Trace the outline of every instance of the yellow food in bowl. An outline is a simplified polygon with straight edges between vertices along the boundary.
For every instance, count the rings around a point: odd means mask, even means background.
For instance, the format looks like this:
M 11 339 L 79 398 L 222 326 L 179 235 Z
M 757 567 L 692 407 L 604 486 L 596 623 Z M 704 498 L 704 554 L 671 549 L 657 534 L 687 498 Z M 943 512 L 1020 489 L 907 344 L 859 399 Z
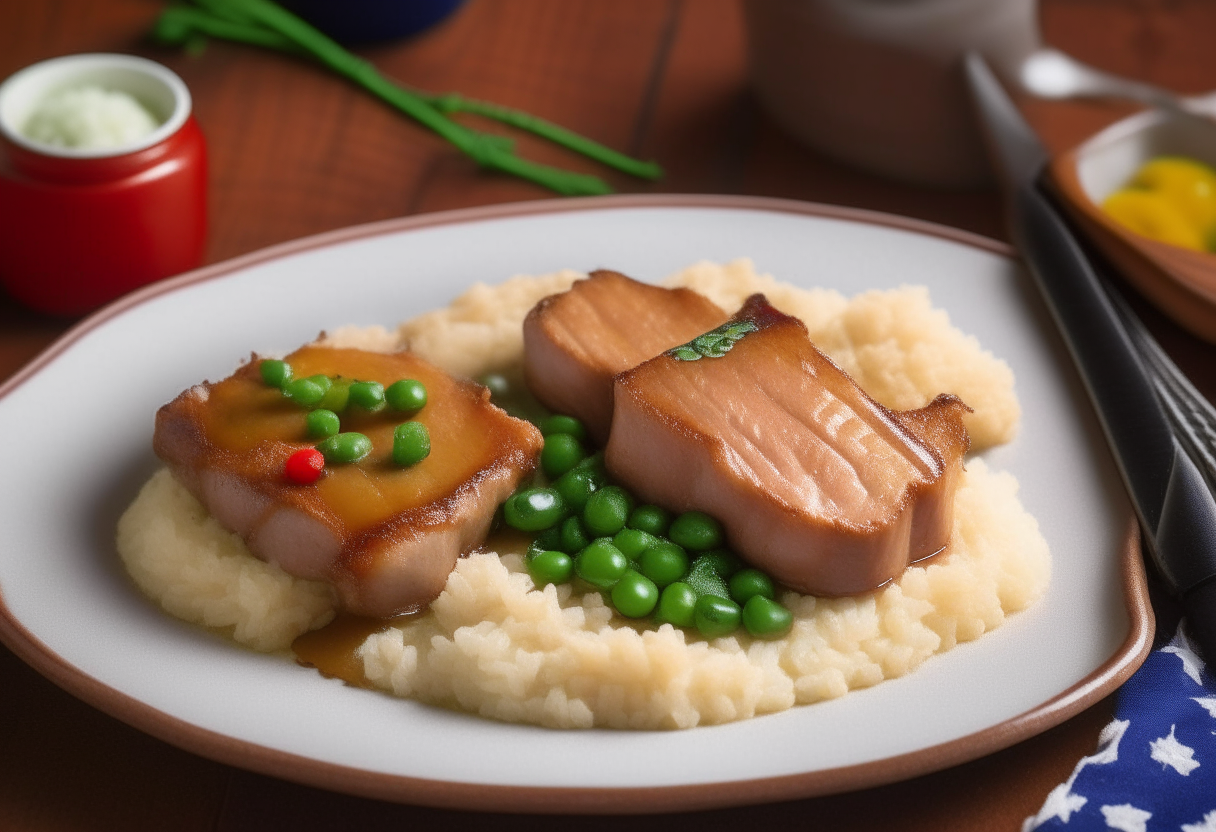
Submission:
M 1178 208 L 1196 227 L 1206 230 L 1216 228 L 1216 170 L 1201 162 L 1181 157 L 1160 157 L 1145 164 L 1132 180 L 1131 186 L 1160 193 Z
M 1103 204 L 1103 209 L 1116 221 L 1128 229 L 1143 236 L 1173 245 L 1198 251 L 1205 251 L 1204 237 L 1199 227 L 1188 218 L 1178 206 L 1166 196 L 1154 191 L 1125 188 L 1112 194 Z
M 1158 157 L 1144 164 L 1126 186 L 1110 195 L 1102 204 L 1103 210 L 1117 222 L 1137 234 L 1172 245 L 1197 251 L 1212 251 L 1216 242 L 1216 170 L 1203 163 L 1183 157 Z

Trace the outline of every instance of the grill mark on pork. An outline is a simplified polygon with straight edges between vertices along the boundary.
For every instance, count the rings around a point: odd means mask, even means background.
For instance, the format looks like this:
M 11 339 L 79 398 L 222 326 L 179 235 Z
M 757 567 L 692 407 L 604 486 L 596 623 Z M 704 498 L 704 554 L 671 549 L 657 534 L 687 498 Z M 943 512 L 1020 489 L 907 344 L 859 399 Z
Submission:
M 612 409 L 612 377 L 725 322 L 727 314 L 702 295 L 684 288 L 668 289 L 645 284 L 612 271 L 601 270 L 574 284 L 569 291 L 545 298 L 530 311 L 523 325 L 526 382 L 535 397 L 550 410 L 579 418 L 600 445 L 608 438 Z
M 876 403 L 811 343 L 802 322 L 779 313 L 760 295 L 751 297 L 731 322 L 749 321 L 757 326 L 724 355 L 682 362 L 668 352 L 616 376 L 612 427 L 604 458 L 610 472 L 643 498 L 677 510 L 704 510 L 722 521 L 731 545 L 745 558 L 795 590 L 821 595 L 842 595 L 868 591 L 899 575 L 908 564 L 933 556 L 948 544 L 952 530 L 953 496 L 969 441 L 961 420 L 968 407 L 954 396 L 940 396 L 920 411 L 892 412 Z
M 356 614 L 383 617 L 420 608 L 439 595 L 458 556 L 483 542 L 497 507 L 534 468 L 542 440 L 536 428 L 492 406 L 486 388 L 454 378 L 410 353 L 386 354 L 308 346 L 287 357 L 298 378 L 319 373 L 390 383 L 402 378 L 416 378 L 428 388 L 428 406 L 413 418 L 429 427 L 432 454 L 417 465 L 404 469 L 391 462 L 392 430 L 406 417 L 389 412 L 365 413 L 351 407 L 342 415 L 343 429 L 364 432 L 373 441 L 373 453 L 356 465 L 330 465 L 314 485 L 291 484 L 282 474 L 288 455 L 314 443 L 305 436 L 304 411 L 261 382 L 256 360 L 220 383 L 195 386 L 158 411 L 153 449 L 220 523 L 243 537 L 252 553 L 294 575 L 334 584 L 344 608 Z

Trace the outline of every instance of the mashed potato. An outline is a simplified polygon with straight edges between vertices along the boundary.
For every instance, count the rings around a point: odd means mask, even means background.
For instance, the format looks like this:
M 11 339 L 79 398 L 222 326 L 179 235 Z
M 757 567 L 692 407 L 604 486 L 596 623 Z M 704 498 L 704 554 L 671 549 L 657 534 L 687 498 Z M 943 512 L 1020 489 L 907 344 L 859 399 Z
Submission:
M 655 629 L 617 617 L 597 592 L 579 593 L 570 585 L 535 588 L 518 554 L 476 554 L 460 560 L 430 612 L 370 636 L 359 650 L 368 682 L 396 695 L 476 712 L 490 718 L 558 727 L 681 728 L 731 721 L 830 698 L 906 674 L 932 655 L 981 635 L 1043 595 L 1051 572 L 1049 552 L 1034 519 L 1019 505 L 1015 478 L 972 458 L 957 494 L 954 535 L 949 551 L 877 591 L 854 597 L 827 600 L 786 592 L 780 600 L 794 613 L 793 631 L 778 641 L 761 641 L 739 634 L 710 641 L 667 625 Z M 725 265 L 700 264 L 668 279 L 668 285 L 690 286 L 732 310 L 750 293 L 763 290 L 777 307 L 806 321 L 813 339 L 878 401 L 897 410 L 920 407 L 941 392 L 956 393 L 975 409 L 968 422 L 976 450 L 1012 439 L 1019 413 L 1010 370 L 933 309 L 923 288 L 870 292 L 850 300 L 832 291 L 796 289 L 755 273 L 748 261 Z M 236 641 L 264 651 L 287 649 L 295 636 L 324 625 L 336 611 L 334 596 L 326 585 L 297 579 L 249 555 L 239 539 L 219 527 L 166 471 L 151 479 L 119 524 L 119 549 L 128 570 L 141 588 L 175 616 L 229 632 Z M 397 329 L 339 329 L 327 336 L 328 343 L 384 350 L 407 346 L 454 372 L 466 375 L 517 368 L 522 355 L 521 319 L 540 297 L 564 290 L 580 275 L 567 272 L 539 278 L 515 278 L 497 287 L 476 286 L 447 308 L 418 317 Z
M 221 527 L 167 469 L 160 470 L 146 485 L 118 523 L 117 546 L 126 568 L 137 584 L 169 613 L 187 621 L 223 630 L 240 643 L 262 651 L 286 650 L 298 635 L 328 624 L 337 610 L 337 596 L 328 584 L 297 579 L 273 565 L 252 557 L 241 538 Z

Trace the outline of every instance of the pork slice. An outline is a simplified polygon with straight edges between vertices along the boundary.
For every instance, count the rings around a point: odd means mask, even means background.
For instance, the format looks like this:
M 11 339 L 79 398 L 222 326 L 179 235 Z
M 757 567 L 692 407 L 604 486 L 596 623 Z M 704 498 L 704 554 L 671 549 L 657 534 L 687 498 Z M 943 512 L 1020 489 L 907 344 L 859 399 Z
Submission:
M 813 345 L 802 322 L 775 310 L 757 294 L 722 328 L 616 376 L 612 428 L 605 454 L 608 471 L 645 499 L 678 510 L 702 510 L 721 520 L 730 544 L 742 557 L 795 590 L 818 595 L 843 595 L 868 591 L 899 575 L 908 564 L 939 553 L 950 542 L 954 493 L 969 440 L 960 419 L 970 409 L 954 396 L 943 395 L 923 409 L 896 414 L 873 401 L 847 375 Z
M 286 357 L 297 378 L 320 374 L 389 384 L 405 377 L 420 380 L 428 390 L 428 404 L 413 419 L 427 426 L 431 441 L 430 456 L 409 468 L 398 467 L 391 459 L 393 429 L 407 418 L 386 408 L 373 414 L 351 407 L 342 413 L 342 430 L 362 432 L 372 440 L 373 451 L 357 464 L 329 464 L 316 484 L 303 485 L 286 480 L 283 468 L 289 455 L 316 442 L 305 435 L 305 411 L 262 382 L 256 358 L 223 382 L 194 386 L 160 409 L 155 420 L 154 450 L 219 523 L 243 537 L 252 553 L 299 577 L 327 581 L 336 587 L 342 606 L 355 614 L 379 617 L 420 609 L 440 594 L 459 555 L 478 546 L 486 537 L 496 508 L 534 470 L 543 439 L 536 428 L 490 405 L 488 389 L 457 379 L 410 353 L 383 354 L 311 345 Z
M 540 402 L 555 412 L 577 417 L 584 422 L 591 436 L 600 444 L 607 440 L 612 413 L 613 377 L 724 322 L 729 315 L 699 293 L 686 289 L 665 289 L 636 281 L 616 272 L 601 270 L 574 284 L 570 290 L 541 300 L 528 314 L 523 324 L 525 376 L 529 388 Z

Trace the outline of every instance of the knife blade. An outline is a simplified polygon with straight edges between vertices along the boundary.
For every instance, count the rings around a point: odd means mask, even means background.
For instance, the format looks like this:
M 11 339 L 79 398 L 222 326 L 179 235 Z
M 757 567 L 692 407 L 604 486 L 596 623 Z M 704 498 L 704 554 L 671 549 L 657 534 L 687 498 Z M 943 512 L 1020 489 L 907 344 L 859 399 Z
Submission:
M 976 110 L 1002 184 L 1011 236 L 1045 301 L 1078 370 L 1139 519 L 1146 549 L 1169 590 L 1181 601 L 1192 636 L 1207 659 L 1216 663 L 1216 500 L 1198 462 L 1177 434 L 1151 373 L 1096 270 L 1040 183 L 1048 160 L 1045 148 L 983 58 L 973 53 L 965 57 L 964 68 Z

